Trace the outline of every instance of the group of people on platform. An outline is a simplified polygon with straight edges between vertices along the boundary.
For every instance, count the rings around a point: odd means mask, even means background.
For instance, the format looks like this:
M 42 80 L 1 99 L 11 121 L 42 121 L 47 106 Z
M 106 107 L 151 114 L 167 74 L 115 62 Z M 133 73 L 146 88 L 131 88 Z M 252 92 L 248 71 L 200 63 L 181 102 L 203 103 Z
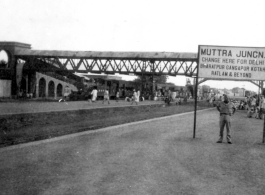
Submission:
M 140 100 L 140 90 L 137 90 L 137 92 L 134 88 L 133 93 L 133 94 L 131 98 L 129 97 L 125 97 L 125 101 L 129 102 L 133 102 L 131 104 L 132 106 L 134 102 L 137 106 Z M 144 100 L 143 98 L 142 101 Z
M 168 90 L 167 95 L 166 95 L 164 100 L 166 104 L 170 105 L 171 102 L 175 103 L 177 105 L 181 105 L 183 101 L 184 102 L 187 102 L 188 98 L 188 97 L 186 94 L 182 99 L 179 95 L 178 96 L 176 91 L 172 91 Z
M 127 102 L 131 102 L 131 106 L 132 105 L 135 103 L 137 106 L 140 100 L 140 90 L 137 90 L 137 92 L 134 88 L 132 97 L 125 97 L 125 101 Z M 106 89 L 105 88 L 104 93 L 102 104 L 105 104 L 103 103 L 108 102 L 109 105 L 110 103 L 110 97 L 108 89 Z M 91 100 L 89 97 L 89 101 L 94 102 L 96 102 L 97 98 L 97 94 L 98 92 L 96 87 L 92 90 L 91 95 Z M 117 103 L 120 99 L 120 93 L 118 90 L 115 97 Z
M 265 100 L 263 95 L 256 95 L 252 96 L 246 97 L 244 104 L 245 104 L 245 108 L 248 110 L 247 115 L 247 117 L 252 118 L 261 119 L 263 118 L 263 114 L 265 110 Z M 242 103 L 241 105 L 243 105 Z
M 20 90 L 18 93 L 17 98 L 20 99 L 25 99 L 25 98 L 29 99 L 33 98 L 33 93 L 27 93 L 23 90 Z
M 245 97 L 245 99 L 240 101 L 232 100 L 232 101 L 235 105 L 235 107 L 239 110 L 247 110 L 247 117 L 251 118 L 262 119 L 263 117 L 263 113 L 265 110 L 265 100 L 263 95 L 259 95 L 255 94 L 257 95 L 249 96 Z
M 131 102 L 132 106 L 135 103 L 137 106 L 140 101 L 144 101 L 145 100 L 144 95 L 146 94 L 141 94 L 140 90 L 134 89 L 133 89 L 132 93 L 127 93 L 127 95 L 125 97 L 120 95 L 122 95 L 120 90 L 119 90 L 116 92 L 115 97 L 116 102 L 120 101 L 120 97 L 123 97 L 126 102 Z M 172 103 L 177 104 L 175 105 L 180 105 L 183 103 L 181 102 L 186 102 L 188 98 L 187 96 L 182 97 L 182 98 L 178 95 L 176 91 L 173 91 L 167 90 L 165 94 L 165 96 L 160 96 L 165 103 L 169 105 Z M 89 91 L 88 97 L 88 101 L 91 102 L 96 102 L 98 99 L 98 91 L 96 85 L 90 93 Z M 108 89 L 105 89 L 103 93 L 103 99 L 102 104 L 108 103 L 109 105 L 110 103 L 110 93 Z M 63 94 L 63 98 L 60 99 L 59 102 L 63 101 L 65 102 L 67 98 L 71 93 L 69 93 L 69 90 L 65 90 L 65 93 Z M 154 100 L 158 100 L 158 94 L 157 92 L 152 95 L 154 96 L 150 97 Z M 66 89 L 68 89 L 67 86 Z
M 183 102 L 181 101 L 187 102 L 187 98 L 186 95 L 183 99 L 183 100 L 179 97 L 181 96 L 177 96 L 177 92 L 168 90 L 167 96 L 164 97 L 164 99 L 165 103 L 169 105 L 172 102 L 176 103 L 176 105 L 179 105 Z M 138 105 L 139 101 L 143 101 L 145 100 L 143 96 L 140 96 L 140 90 L 133 89 L 133 91 L 132 95 L 128 96 L 126 96 L 124 100 L 127 102 L 131 102 L 132 106 L 135 102 L 136 105 Z M 107 103 L 110 104 L 110 97 L 109 92 L 106 88 L 104 91 L 104 95 L 102 103 L 103 105 L 105 102 L 109 102 Z M 94 102 L 97 100 L 97 94 L 98 92 L 96 88 L 94 88 L 91 93 L 92 98 L 89 98 L 89 101 Z M 120 93 L 118 90 L 115 97 L 117 103 L 120 99 Z M 157 96 L 155 94 L 154 96 L 154 100 L 156 100 Z

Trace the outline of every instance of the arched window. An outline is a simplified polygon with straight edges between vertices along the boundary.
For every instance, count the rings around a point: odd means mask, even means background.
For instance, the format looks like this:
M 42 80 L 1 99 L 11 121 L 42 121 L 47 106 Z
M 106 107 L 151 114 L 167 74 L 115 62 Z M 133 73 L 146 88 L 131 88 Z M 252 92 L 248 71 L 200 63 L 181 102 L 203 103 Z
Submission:
M 63 90 L 62 84 L 58 84 L 57 87 L 57 97 L 62 97 L 63 96 L 62 93 L 62 88 Z
M 48 97 L 54 97 L 55 95 L 54 91 L 55 87 L 55 85 L 53 81 L 50 81 L 48 85 Z
M 8 53 L 4 50 L 0 50 L 0 68 L 8 68 L 9 66 L 9 60 Z
M 39 97 L 46 97 L 45 91 L 46 87 L 46 82 L 44 78 L 41 78 L 39 81 Z

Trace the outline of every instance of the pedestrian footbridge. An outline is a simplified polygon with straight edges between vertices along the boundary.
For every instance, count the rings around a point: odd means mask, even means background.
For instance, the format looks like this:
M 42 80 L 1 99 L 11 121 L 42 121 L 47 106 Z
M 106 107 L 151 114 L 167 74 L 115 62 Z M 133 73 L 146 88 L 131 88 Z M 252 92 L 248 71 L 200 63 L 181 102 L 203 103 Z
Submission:
M 191 77 L 196 76 L 197 72 L 197 53 L 186 53 L 164 52 L 114 52 L 108 51 L 104 52 L 98 51 L 66 51 L 44 50 L 32 50 L 30 44 L 15 42 L 0 42 L 0 51 L 4 51 L 8 57 L 7 62 L 1 65 L 0 72 L 0 79 L 8 79 L 12 81 L 12 95 L 17 94 L 22 80 L 24 77 L 30 83 L 30 79 L 37 71 L 44 74 L 49 73 L 55 73 L 67 75 L 74 73 L 98 73 L 115 74 L 115 73 L 131 75 L 141 75 L 145 74 L 156 75 L 169 75 L 173 76 L 180 75 Z M 27 86 L 31 86 L 33 84 L 27 84 Z M 28 87 L 28 91 L 33 90 Z

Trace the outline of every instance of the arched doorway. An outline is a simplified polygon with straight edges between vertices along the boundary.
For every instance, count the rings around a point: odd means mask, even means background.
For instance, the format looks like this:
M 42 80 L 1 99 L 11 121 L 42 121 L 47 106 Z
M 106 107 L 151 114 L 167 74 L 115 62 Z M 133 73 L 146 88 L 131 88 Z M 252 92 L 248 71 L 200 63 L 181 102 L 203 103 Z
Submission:
M 46 82 L 44 78 L 41 78 L 39 81 L 39 97 L 46 97 L 45 91 L 46 89 Z
M 26 97 L 27 89 L 27 82 L 25 78 L 23 76 L 22 78 L 20 87 L 20 91 L 22 91 L 24 97 L 25 95 Z
M 62 84 L 58 84 L 57 87 L 57 97 L 62 97 L 63 96 L 62 93 L 62 88 L 63 90 Z
M 48 85 L 48 97 L 54 97 L 55 95 L 54 91 L 55 87 L 55 85 L 53 81 L 50 81 Z
M 8 68 L 9 66 L 9 57 L 8 53 L 4 50 L 0 50 L 0 68 Z

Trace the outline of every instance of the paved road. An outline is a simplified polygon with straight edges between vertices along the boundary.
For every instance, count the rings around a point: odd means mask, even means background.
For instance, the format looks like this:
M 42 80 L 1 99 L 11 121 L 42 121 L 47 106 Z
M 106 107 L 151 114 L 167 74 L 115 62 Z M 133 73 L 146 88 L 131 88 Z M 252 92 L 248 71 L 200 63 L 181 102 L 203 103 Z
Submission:
M 167 194 L 214 195 L 233 194 L 248 195 L 265 194 L 264 180 L 265 176 L 265 145 L 261 144 L 262 136 L 263 120 L 245 118 L 245 113 L 238 112 L 233 118 L 233 124 L 234 132 L 232 133 L 233 141 L 232 145 L 225 143 L 217 144 L 218 134 L 218 114 L 216 110 L 211 110 L 199 112 L 197 118 L 197 138 L 192 140 L 193 113 L 184 114 L 176 116 L 115 127 L 95 132 L 82 133 L 49 140 L 15 146 L 0 149 L 0 182 L 1 194 L 8 194 L 73 195 L 97 194 L 130 195 L 163 195 Z

